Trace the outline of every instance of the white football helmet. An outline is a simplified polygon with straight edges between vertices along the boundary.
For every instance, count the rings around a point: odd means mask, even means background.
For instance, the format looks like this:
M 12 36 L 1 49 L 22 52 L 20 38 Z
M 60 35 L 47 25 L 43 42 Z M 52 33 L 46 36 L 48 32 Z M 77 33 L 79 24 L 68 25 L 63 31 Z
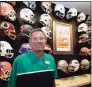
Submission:
M 78 14 L 77 19 L 78 24 L 79 23 L 85 20 L 86 18 L 86 14 L 83 12 L 82 12 Z
M 35 15 L 32 10 L 31 10 L 28 8 L 23 8 L 22 10 L 21 8 L 20 15 L 20 19 L 21 19 L 28 23 L 33 24 L 37 21 L 36 20 L 35 17 L 34 19 Z
M 65 16 L 65 9 L 64 5 L 60 4 L 56 4 L 54 8 L 54 11 L 56 15 L 57 16 L 61 18 L 64 18 Z
M 67 61 L 63 60 L 59 60 L 61 61 L 58 61 L 57 66 L 57 68 L 65 72 L 66 74 L 67 72 L 68 65 Z
M 78 71 L 80 65 L 78 60 L 74 59 L 72 60 L 71 60 L 69 64 L 68 69 L 69 72 L 73 72 Z
M 52 38 L 51 35 L 52 32 L 50 28 L 48 27 L 42 27 L 41 30 L 43 31 L 47 38 L 51 39 Z
M 41 4 L 41 8 L 42 8 L 44 12 L 48 13 L 48 14 L 52 12 L 51 6 L 51 2 L 49 1 L 50 2 L 44 1 L 42 1 Z
M 16 13 L 11 5 L 5 2 L 0 2 L 0 15 L 4 16 L 6 18 L 10 19 L 11 21 L 15 21 L 16 19 Z
M 88 28 L 88 27 L 86 23 L 81 23 L 78 27 L 78 32 L 87 32 Z
M 73 8 L 70 8 L 68 12 L 67 11 L 66 19 L 70 19 L 77 16 L 77 9 Z
M 90 65 L 89 61 L 87 59 L 83 59 L 82 61 L 81 59 L 80 68 L 83 70 L 89 69 L 89 65 Z
M 0 56 L 4 56 L 8 58 L 12 58 L 14 54 L 14 53 L 11 52 L 13 49 L 9 43 L 5 41 L 0 41 Z
M 26 6 L 32 10 L 35 10 L 36 6 L 36 2 L 34 1 L 23 1 L 23 2 Z
M 51 19 L 50 15 L 46 14 L 42 14 L 40 17 L 40 20 L 39 20 L 42 25 L 45 26 L 49 27 L 52 21 L 52 17 Z

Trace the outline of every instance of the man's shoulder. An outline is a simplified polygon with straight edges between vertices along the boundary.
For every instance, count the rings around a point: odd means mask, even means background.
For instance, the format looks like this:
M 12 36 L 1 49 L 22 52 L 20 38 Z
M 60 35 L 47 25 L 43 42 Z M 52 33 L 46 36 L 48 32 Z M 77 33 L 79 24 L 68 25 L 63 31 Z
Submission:
M 18 55 L 15 59 L 15 61 L 18 61 L 22 59 L 26 58 L 26 53 L 25 53 Z

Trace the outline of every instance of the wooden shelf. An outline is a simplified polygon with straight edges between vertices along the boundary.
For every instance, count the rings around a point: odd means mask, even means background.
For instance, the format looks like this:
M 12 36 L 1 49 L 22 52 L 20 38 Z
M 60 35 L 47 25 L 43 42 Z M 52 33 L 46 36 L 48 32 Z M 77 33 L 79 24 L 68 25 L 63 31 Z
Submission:
M 91 84 L 91 74 L 86 74 L 77 76 L 69 77 L 58 79 L 55 80 L 56 86 L 57 87 L 76 87 L 88 84 Z

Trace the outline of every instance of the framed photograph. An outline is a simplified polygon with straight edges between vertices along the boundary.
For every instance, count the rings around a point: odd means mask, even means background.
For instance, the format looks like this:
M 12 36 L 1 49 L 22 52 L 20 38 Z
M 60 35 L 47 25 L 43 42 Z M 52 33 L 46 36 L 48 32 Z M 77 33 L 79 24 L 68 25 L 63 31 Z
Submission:
M 73 54 L 73 38 L 72 25 L 70 24 L 59 22 L 53 21 L 53 54 Z

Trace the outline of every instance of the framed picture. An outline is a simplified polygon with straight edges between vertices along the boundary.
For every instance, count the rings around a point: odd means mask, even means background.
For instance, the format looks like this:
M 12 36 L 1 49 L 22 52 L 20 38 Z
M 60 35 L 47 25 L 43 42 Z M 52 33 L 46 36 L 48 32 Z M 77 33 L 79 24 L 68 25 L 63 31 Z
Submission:
M 73 54 L 73 38 L 72 25 L 70 24 L 64 23 L 53 21 L 53 54 Z

